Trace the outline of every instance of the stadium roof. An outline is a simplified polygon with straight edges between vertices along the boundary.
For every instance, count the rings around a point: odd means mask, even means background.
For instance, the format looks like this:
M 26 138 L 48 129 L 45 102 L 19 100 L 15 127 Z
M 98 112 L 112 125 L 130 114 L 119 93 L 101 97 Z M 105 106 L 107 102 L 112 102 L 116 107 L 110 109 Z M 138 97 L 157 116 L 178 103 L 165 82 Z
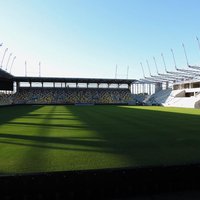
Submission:
M 132 79 L 114 79 L 92 78 L 74 78 L 54 77 L 27 77 L 17 76 L 12 78 L 14 79 L 12 80 L 19 82 L 59 82 L 76 83 L 98 83 L 115 84 L 131 84 L 136 82 L 138 80 Z
M 0 70 L 0 79 L 11 79 L 14 77 L 12 75 L 5 71 L 1 69 Z

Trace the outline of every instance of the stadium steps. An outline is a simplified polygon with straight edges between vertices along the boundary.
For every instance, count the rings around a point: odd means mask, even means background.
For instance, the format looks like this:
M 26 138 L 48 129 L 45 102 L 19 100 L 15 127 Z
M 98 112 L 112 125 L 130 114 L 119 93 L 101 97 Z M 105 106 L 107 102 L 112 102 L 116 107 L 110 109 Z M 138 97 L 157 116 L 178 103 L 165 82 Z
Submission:
M 169 102 L 164 105 L 164 106 L 169 107 L 178 107 L 193 108 L 199 108 L 200 106 L 200 97 L 176 97 L 174 98 Z
M 159 105 L 163 103 L 165 103 L 165 102 L 170 95 L 172 91 L 172 90 L 171 88 L 167 88 L 169 89 L 159 91 L 152 95 L 148 98 L 145 100 L 145 103 L 148 105 L 159 104 Z

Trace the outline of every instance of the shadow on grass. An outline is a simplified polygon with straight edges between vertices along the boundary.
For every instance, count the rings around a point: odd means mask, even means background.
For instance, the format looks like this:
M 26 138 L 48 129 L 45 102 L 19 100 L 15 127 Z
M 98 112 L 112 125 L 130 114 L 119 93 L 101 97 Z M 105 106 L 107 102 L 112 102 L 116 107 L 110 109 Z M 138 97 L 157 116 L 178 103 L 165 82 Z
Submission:
M 21 106 L 12 106 L 0 107 L 0 125 L 3 124 L 4 124 L 16 118 L 17 118 L 28 115 L 29 114 L 41 108 L 43 106 L 23 106 L 19 105 Z
M 107 141 L 103 140 L 94 141 L 95 138 L 89 137 L 91 138 L 83 138 L 77 137 L 79 138 L 73 137 L 60 137 L 42 136 L 28 135 L 10 134 L 5 134 L 1 133 L 0 136 L 0 138 L 10 139 L 14 139 L 15 142 L 7 141 L 0 141 L 0 143 L 20 144 L 21 145 L 27 146 L 31 146 L 43 148 L 51 148 L 56 149 L 58 148 L 50 145 L 46 146 L 43 145 L 51 144 L 68 145 L 70 145 L 87 146 L 92 147 L 106 147 L 106 145 Z M 20 143 L 21 141 L 29 141 L 33 142 L 33 146 L 32 144 Z M 60 148 L 63 150 L 67 149 L 65 150 L 71 149 L 76 150 L 76 148 Z M 17 142 L 18 139 L 20 142 Z
M 50 117 L 52 118 L 44 117 L 47 119 L 52 120 L 56 120 L 65 121 L 67 120 L 72 121 L 76 119 L 74 118 L 66 118 L 66 114 L 65 117 Z M 39 117 L 30 116 L 32 117 L 28 116 L 25 117 L 28 119 L 35 119 L 33 120 L 38 119 L 43 119 L 44 115 L 42 115 Z
M 88 127 L 83 125 L 79 125 L 67 124 L 68 123 L 64 124 L 63 123 L 61 124 L 54 124 L 50 123 L 50 120 L 55 119 L 53 118 L 44 117 L 45 119 L 46 120 L 42 123 L 38 123 L 24 122 L 7 122 L 7 124 L 13 125 L 26 126 L 30 125 L 31 126 L 36 126 L 42 129 L 42 127 L 53 128 L 60 128 L 58 127 L 65 128 L 70 128 L 75 129 L 73 128 L 80 129 L 86 128 Z
M 38 131 L 35 135 L 17 134 L 12 134 L 0 133 L 1 143 L 7 144 L 20 145 L 29 147 L 25 153 L 24 160 L 31 162 L 39 157 L 44 159 L 40 165 L 46 165 L 44 156 L 45 150 L 52 150 L 78 151 L 110 153 L 117 156 L 124 157 L 127 161 L 126 166 L 133 166 L 137 163 L 138 166 L 145 165 L 169 165 L 196 162 L 200 162 L 200 128 L 199 123 L 200 119 L 200 115 L 191 115 L 178 113 L 166 112 L 144 109 L 139 109 L 135 107 L 107 106 L 93 106 L 89 107 L 67 106 L 58 109 L 65 109 L 59 113 L 56 106 L 49 107 L 50 109 L 43 114 L 30 114 L 33 117 L 43 116 L 40 123 L 35 123 L 29 122 L 25 123 L 19 122 L 8 122 L 15 117 L 30 116 L 27 114 L 41 107 L 31 107 L 25 106 L 24 111 L 21 109 L 13 111 L 7 113 L 5 120 L 1 119 L 1 123 L 6 123 L 16 125 L 34 125 L 38 127 Z M 56 135 L 50 136 L 50 129 L 55 128 L 63 127 L 73 131 L 73 129 L 90 130 L 95 132 L 94 137 L 67 137 Z M 52 124 L 55 114 L 57 118 L 66 117 L 66 121 L 61 124 Z M 69 125 L 68 116 L 71 116 L 84 125 Z M 45 149 L 38 154 L 34 147 Z M 12 117 L 12 112 L 14 116 Z
M 90 148 L 70 147 L 68 145 L 62 146 L 64 147 L 60 146 L 58 146 L 54 145 L 56 146 L 49 145 L 46 143 L 41 144 L 37 143 L 27 144 L 27 142 L 25 143 L 21 142 L 5 141 L 0 141 L 0 144 L 17 145 L 28 147 L 30 147 L 34 149 L 35 148 L 41 148 L 43 152 L 45 149 L 48 150 L 50 149 L 55 150 L 71 151 L 88 152 L 102 152 L 102 150 L 95 149 L 95 150 Z M 35 160 L 33 159 L 32 158 L 32 153 L 31 153 L 27 156 L 33 161 Z M 69 144 L 71 143 L 67 143 L 65 144 Z M 112 151 L 109 152 L 112 153 Z M 28 160 L 26 159 L 25 159 L 26 161 Z M 55 142 L 54 144 L 56 144 Z M 73 142 L 72 143 L 73 145 Z M 41 154 L 40 155 L 41 157 Z M 41 163 L 40 164 L 41 166 Z
M 191 115 L 179 113 L 166 112 L 143 109 L 137 109 L 133 107 L 107 106 L 95 106 L 91 107 L 65 107 L 76 117 L 90 129 L 96 132 L 101 137 L 106 140 L 105 153 L 108 146 L 116 155 L 122 155 L 129 159 L 128 165 L 132 165 L 136 162 L 140 165 L 146 165 L 163 164 L 163 165 L 192 162 L 200 162 L 200 128 L 199 124 L 200 120 L 200 115 Z

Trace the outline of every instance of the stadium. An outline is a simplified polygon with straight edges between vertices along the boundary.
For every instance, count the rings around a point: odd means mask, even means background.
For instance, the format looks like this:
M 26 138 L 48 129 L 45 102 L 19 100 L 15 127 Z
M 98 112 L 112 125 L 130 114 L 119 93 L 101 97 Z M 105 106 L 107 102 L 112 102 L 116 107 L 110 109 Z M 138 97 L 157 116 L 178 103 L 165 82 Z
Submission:
M 61 0 L 57 1 L 51 0 L 46 1 L 34 0 L 25 1 L 19 0 L 1 1 L 0 25 L 0 200 L 34 200 L 53 199 L 57 200 L 74 199 L 147 200 L 200 199 L 200 92 L 200 42 L 198 38 L 200 34 L 199 13 L 200 2 L 196 0 L 185 1 L 171 0 L 166 1 L 102 0 Z
M 14 198 L 28 198 L 32 195 L 36 199 L 53 196 L 58 199 L 67 198 L 106 198 L 126 198 L 144 194 L 151 194 L 163 192 L 173 192 L 196 188 L 198 184 L 191 184 L 194 178 L 199 175 L 199 128 L 198 123 L 200 113 L 198 109 L 200 105 L 200 83 L 198 79 L 200 68 L 188 66 L 188 70 L 180 73 L 178 70 L 171 75 L 164 74 L 145 78 L 139 80 L 125 79 L 68 78 L 15 76 L 0 68 L 0 120 L 1 125 L 0 134 L 1 151 L 0 156 L 4 162 L 0 162 L 1 187 L 3 191 L 3 197 L 10 197 L 10 187 L 13 186 L 12 194 Z M 47 186 L 48 190 L 43 186 Z

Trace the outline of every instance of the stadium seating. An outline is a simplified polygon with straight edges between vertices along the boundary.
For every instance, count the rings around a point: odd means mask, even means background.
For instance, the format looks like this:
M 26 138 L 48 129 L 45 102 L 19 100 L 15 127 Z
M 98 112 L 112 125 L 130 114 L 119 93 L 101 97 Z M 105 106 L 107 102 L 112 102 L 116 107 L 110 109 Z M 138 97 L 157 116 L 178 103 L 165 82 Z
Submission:
M 174 98 L 170 101 L 164 104 L 164 106 L 169 107 L 179 107 L 194 108 L 200 108 L 200 103 L 199 105 L 200 100 L 200 97 L 196 98 L 198 97 L 191 96 L 193 97 L 176 97 Z
M 34 87 L 30 88 L 26 87 L 22 87 L 14 94 L 10 94 L 0 93 L 0 105 L 21 104 L 74 104 L 78 105 L 99 104 L 112 104 L 149 105 L 160 105 L 174 107 L 179 107 L 200 108 L 200 94 L 198 93 L 194 96 L 189 97 L 185 97 L 185 90 L 174 90 L 170 89 L 162 90 L 151 95 L 143 94 L 135 95 L 131 94 L 130 89 L 114 88 L 48 88 Z
M 132 94 L 132 99 L 135 100 L 135 104 L 138 105 L 142 105 L 146 102 L 144 101 L 151 95 L 145 94 L 141 94 L 143 93 L 139 94 Z
M 169 88 L 165 90 L 161 90 L 148 97 L 145 101 L 146 104 L 148 105 L 152 105 L 156 104 L 158 105 L 162 105 L 163 102 L 164 104 L 170 95 L 172 91 L 172 90 L 173 89 Z
M 177 107 L 196 108 L 200 108 L 200 95 L 198 92 L 195 96 L 187 97 L 186 98 L 185 92 L 186 94 L 186 90 L 183 89 L 179 90 L 173 90 L 170 88 L 169 88 L 165 90 L 161 90 L 148 97 L 144 100 L 144 103 L 148 105 L 160 105 L 168 107 Z
M 20 88 L 19 91 L 12 96 L 12 100 L 14 104 L 75 104 L 80 103 L 105 104 L 126 103 L 132 99 L 131 96 L 130 90 L 126 89 L 116 88 L 118 89 L 110 88 Z
M 0 105 L 8 105 L 12 104 L 12 95 L 10 94 L 0 93 Z

